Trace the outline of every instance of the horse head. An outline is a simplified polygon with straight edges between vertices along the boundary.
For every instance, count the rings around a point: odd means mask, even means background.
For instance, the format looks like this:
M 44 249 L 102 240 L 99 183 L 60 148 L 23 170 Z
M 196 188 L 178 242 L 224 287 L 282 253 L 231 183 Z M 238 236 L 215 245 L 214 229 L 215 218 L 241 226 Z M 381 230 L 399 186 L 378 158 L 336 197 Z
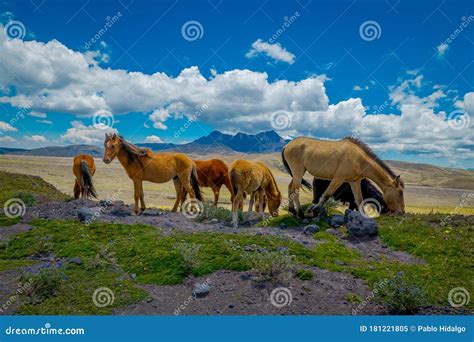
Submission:
M 390 212 L 397 214 L 405 214 L 404 193 L 404 184 L 400 177 L 401 176 L 397 176 L 392 183 L 387 189 L 384 193 L 384 199 Z
M 115 133 L 111 134 L 107 133 L 105 133 L 104 150 L 103 161 L 107 164 L 111 163 L 114 158 L 116 157 L 120 150 L 121 142 L 121 138 Z

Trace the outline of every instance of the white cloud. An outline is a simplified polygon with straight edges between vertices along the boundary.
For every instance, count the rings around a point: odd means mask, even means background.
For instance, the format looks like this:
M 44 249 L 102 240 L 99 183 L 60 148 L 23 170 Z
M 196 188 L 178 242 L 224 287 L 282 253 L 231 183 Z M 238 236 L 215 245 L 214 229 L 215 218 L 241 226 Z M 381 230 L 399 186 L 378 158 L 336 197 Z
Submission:
M 12 143 L 16 142 L 16 139 L 12 138 L 14 137 L 6 136 L 0 136 L 0 143 Z
M 360 85 L 355 85 L 353 88 L 354 91 L 358 91 L 367 90 L 370 88 L 367 85 L 363 87 L 359 86 Z
M 158 109 L 154 111 L 153 112 L 149 118 L 153 123 L 153 127 L 158 129 L 165 130 L 168 128 L 164 123 L 170 116 L 170 113 L 165 109 Z
M 150 118 L 155 128 L 166 129 L 166 119 L 193 116 L 198 108 L 206 108 L 199 114 L 199 120 L 217 129 L 229 132 L 243 131 L 252 133 L 273 128 L 270 119 L 274 113 L 288 113 L 292 124 L 287 130 L 279 131 L 281 135 L 308 135 L 314 137 L 336 139 L 352 134 L 355 128 L 360 127 L 360 137 L 379 150 L 404 151 L 408 153 L 427 153 L 439 157 L 473 158 L 473 130 L 453 130 L 445 119 L 446 113 L 438 109 L 439 101 L 446 98 L 449 92 L 441 88 L 425 96 L 418 95 L 425 92 L 423 76 L 414 72 L 406 74 L 409 79 L 401 80 L 389 90 L 391 105 L 397 107 L 401 115 L 390 114 L 368 115 L 360 98 L 352 98 L 331 104 L 326 93 L 325 82 L 329 80 L 325 75 L 313 76 L 297 81 L 280 80 L 270 81 L 266 73 L 247 70 L 230 70 L 220 74 L 215 71 L 210 79 L 206 79 L 196 66 L 184 69 L 175 77 L 160 73 L 148 74 L 101 67 L 85 54 L 71 50 L 56 40 L 45 43 L 35 41 L 6 40 L 0 28 L 0 86 L 8 85 L 15 87 L 17 95 L 0 97 L 0 102 L 9 103 L 15 106 L 30 104 L 31 110 L 39 112 L 57 112 L 90 117 L 99 110 L 113 113 L 115 117 L 128 112 L 152 112 Z M 94 144 L 103 142 L 104 131 L 111 132 L 115 130 L 105 127 L 87 126 L 80 122 L 73 120 L 72 125 L 61 137 L 64 142 Z M 473 95 L 469 93 L 459 102 L 468 113 L 473 113 L 474 105 Z
M 33 112 L 29 112 L 28 115 L 31 116 L 41 118 L 45 118 L 47 117 L 46 113 L 42 112 L 32 111 Z
M 289 64 L 293 64 L 295 59 L 295 55 L 283 48 L 280 43 L 271 44 L 263 41 L 263 40 L 259 39 L 252 44 L 252 48 L 247 52 L 246 57 L 251 58 L 261 53 L 263 53 L 272 58 L 278 61 L 285 62 Z
M 43 119 L 41 120 L 37 120 L 36 122 L 45 124 L 52 125 L 53 123 L 53 122 L 49 120 L 45 120 Z
M 440 56 L 444 56 L 444 55 L 448 49 L 449 47 L 449 45 L 445 43 L 441 43 L 441 44 L 437 46 L 438 55 Z
M 17 131 L 17 129 L 8 123 L 1 121 L 0 122 L 0 132 L 15 131 Z
M 162 139 L 159 137 L 155 135 L 150 135 L 152 136 L 147 136 L 145 140 L 146 143 L 163 143 Z
M 25 136 L 24 139 L 26 141 L 37 143 L 43 143 L 47 142 L 47 138 L 41 135 L 33 135 L 31 136 Z
M 117 133 L 117 131 L 110 127 L 103 124 L 96 124 L 88 126 L 79 121 L 72 121 L 71 123 L 72 127 L 68 129 L 61 137 L 61 140 L 68 143 L 77 144 L 98 144 L 104 140 L 105 133 Z

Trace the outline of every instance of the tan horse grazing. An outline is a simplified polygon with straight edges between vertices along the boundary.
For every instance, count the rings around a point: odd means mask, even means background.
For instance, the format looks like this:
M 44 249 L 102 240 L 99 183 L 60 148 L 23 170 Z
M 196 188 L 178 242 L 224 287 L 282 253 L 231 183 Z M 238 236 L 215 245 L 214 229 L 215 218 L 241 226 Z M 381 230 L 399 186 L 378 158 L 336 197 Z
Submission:
M 288 186 L 289 200 L 289 209 L 293 214 L 297 214 L 301 217 L 304 216 L 299 201 L 299 187 L 309 184 L 302 179 L 307 170 L 314 178 L 332 180 L 316 205 L 310 208 L 316 215 L 324 204 L 345 181 L 350 184 L 357 206 L 362 202 L 361 180 L 367 178 L 375 182 L 382 191 L 384 199 L 390 212 L 398 214 L 404 213 L 404 183 L 386 164 L 377 157 L 369 147 L 358 140 L 353 138 L 347 138 L 337 141 L 323 141 L 300 136 L 290 142 L 282 149 L 282 160 L 285 167 L 293 179 Z M 294 201 L 296 205 L 296 212 L 294 206 Z
M 174 205 L 172 211 L 176 211 L 178 206 L 182 188 L 183 188 L 189 193 L 191 198 L 203 199 L 198 185 L 196 169 L 195 165 L 191 159 L 184 154 L 178 153 L 152 153 L 148 148 L 140 148 L 130 143 L 126 142 L 124 138 L 116 134 L 106 134 L 104 144 L 104 152 L 103 161 L 108 165 L 116 156 L 124 168 L 127 174 L 134 184 L 135 213 L 139 214 L 146 209 L 142 182 L 147 181 L 158 183 L 163 183 L 173 180 L 176 192 L 176 200 Z M 139 209 L 139 201 L 141 205 Z
M 216 207 L 218 203 L 220 190 L 223 185 L 225 185 L 231 195 L 231 204 L 234 196 L 229 176 L 228 169 L 227 165 L 222 160 L 218 159 L 213 159 L 209 160 L 194 160 L 196 167 L 199 185 L 202 187 L 209 187 L 212 189 L 214 196 L 214 204 Z M 185 201 L 187 193 L 184 189 L 184 195 L 181 200 L 181 204 Z
M 73 173 L 75 177 L 74 192 L 74 199 L 83 198 L 89 198 L 93 197 L 97 199 L 97 193 L 93 184 L 92 178 L 96 171 L 96 167 L 94 162 L 94 158 L 90 155 L 85 154 L 81 154 L 74 157 L 73 166 Z
M 281 203 L 282 197 L 273 175 L 266 165 L 261 162 L 253 162 L 239 159 L 233 162 L 229 168 L 229 173 L 234 193 L 234 198 L 232 202 L 232 223 L 234 228 L 238 228 L 238 209 L 242 207 L 244 193 L 250 194 L 249 207 L 248 213 L 252 212 L 256 194 L 258 193 L 258 203 L 264 203 L 263 197 L 265 195 L 269 210 L 272 215 L 278 215 L 278 209 Z M 258 208 L 260 214 L 263 215 L 263 205 Z

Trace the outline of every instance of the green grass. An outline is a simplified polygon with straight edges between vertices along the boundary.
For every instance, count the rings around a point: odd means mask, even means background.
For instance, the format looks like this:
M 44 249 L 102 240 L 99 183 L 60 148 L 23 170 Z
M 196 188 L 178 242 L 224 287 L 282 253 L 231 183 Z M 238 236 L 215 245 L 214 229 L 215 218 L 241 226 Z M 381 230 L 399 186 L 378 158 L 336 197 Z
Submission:
M 357 251 L 348 248 L 335 236 L 322 231 L 313 235 L 318 242 L 314 248 L 307 248 L 284 237 L 260 235 L 216 233 L 181 233 L 165 236 L 155 227 L 143 225 L 126 225 L 97 223 L 87 226 L 74 221 L 56 221 L 36 220 L 31 223 L 37 228 L 13 237 L 8 243 L 0 244 L 0 270 L 15 268 L 28 264 L 30 256 L 52 254 L 64 260 L 80 257 L 83 262 L 79 265 L 66 263 L 62 271 L 64 275 L 55 294 L 36 304 L 24 303 L 19 313 L 42 314 L 109 314 L 112 308 L 125 306 L 145 298 L 146 293 L 137 287 L 136 283 L 167 285 L 181 284 L 188 275 L 203 276 L 221 269 L 243 271 L 253 268 L 247 253 L 259 253 L 262 248 L 270 253 L 285 249 L 298 265 L 295 277 L 308 281 L 312 276 L 311 272 L 304 270 L 305 266 L 314 266 L 351 274 L 364 280 L 372 286 L 386 279 L 390 279 L 402 272 L 407 280 L 427 293 L 426 304 L 447 305 L 447 294 L 452 287 L 464 287 L 469 290 L 473 288 L 472 280 L 474 276 L 470 261 L 472 253 L 472 228 L 462 220 L 452 220 L 453 226 L 440 227 L 439 223 L 447 216 L 407 215 L 405 219 L 390 217 L 379 217 L 381 239 L 393 249 L 406 251 L 425 260 L 427 264 L 406 264 L 391 260 L 367 261 Z M 91 301 L 92 292 L 98 287 L 108 287 L 114 291 L 115 301 L 111 307 L 97 308 Z M 200 246 L 193 252 L 197 260 L 191 268 L 178 246 Z M 123 273 L 136 274 L 136 281 L 132 281 Z

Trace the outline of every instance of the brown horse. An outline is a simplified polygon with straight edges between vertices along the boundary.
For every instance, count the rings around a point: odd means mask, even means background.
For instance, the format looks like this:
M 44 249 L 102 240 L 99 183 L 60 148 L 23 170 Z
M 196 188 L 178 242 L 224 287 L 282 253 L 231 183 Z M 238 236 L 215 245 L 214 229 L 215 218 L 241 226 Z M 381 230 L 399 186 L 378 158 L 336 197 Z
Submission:
M 383 193 L 383 197 L 390 212 L 400 214 L 404 213 L 404 183 L 386 164 L 377 157 L 369 147 L 358 140 L 353 138 L 347 138 L 337 141 L 323 141 L 300 136 L 290 142 L 282 149 L 282 160 L 286 169 L 293 178 L 288 187 L 289 199 L 289 209 L 293 214 L 297 214 L 301 217 L 304 216 L 299 200 L 299 189 L 302 183 L 306 186 L 310 184 L 302 179 L 306 171 L 318 179 L 331 180 L 330 184 L 319 200 L 318 204 L 309 209 L 317 214 L 324 204 L 344 182 L 349 182 L 358 207 L 363 199 L 361 188 L 361 180 L 365 178 L 369 179 L 376 183 Z M 294 206 L 296 202 L 296 212 Z
M 158 183 L 163 183 L 173 180 L 176 192 L 176 200 L 174 205 L 172 211 L 176 211 L 178 206 L 182 188 L 183 188 L 189 193 L 191 198 L 196 198 L 201 201 L 202 198 L 197 179 L 196 167 L 194 163 L 189 157 L 184 154 L 178 153 L 152 153 L 148 148 L 140 148 L 128 142 L 122 137 L 116 134 L 106 134 L 104 144 L 104 152 L 103 161 L 108 165 L 116 156 L 124 168 L 127 174 L 134 184 L 135 213 L 139 214 L 146 209 L 142 182 L 147 181 Z M 141 205 L 139 209 L 139 201 Z
M 264 203 L 264 195 L 265 195 L 269 210 L 272 215 L 277 216 L 279 207 L 281 203 L 282 197 L 273 175 L 267 166 L 261 162 L 253 162 L 239 159 L 233 162 L 229 168 L 229 173 L 234 193 L 234 198 L 232 202 L 232 222 L 235 229 L 238 225 L 238 211 L 242 206 L 244 196 L 245 192 L 250 194 L 249 207 L 248 213 L 252 212 L 256 194 L 258 193 L 258 203 Z M 263 216 L 263 205 L 258 207 L 259 213 Z
M 83 198 L 89 198 L 93 197 L 97 199 L 97 193 L 93 184 L 92 178 L 96 171 L 96 167 L 92 155 L 82 154 L 74 157 L 73 166 L 73 173 L 75 177 L 74 192 L 74 199 Z
M 194 160 L 196 167 L 199 185 L 202 187 L 209 187 L 212 189 L 214 196 L 214 204 L 216 207 L 218 203 L 220 190 L 223 185 L 225 185 L 231 195 L 231 203 L 234 196 L 229 176 L 228 169 L 227 165 L 222 160 L 218 159 L 212 159 L 210 160 Z M 181 204 L 185 201 L 187 194 L 186 190 L 182 190 L 184 191 L 184 195 L 181 200 Z

